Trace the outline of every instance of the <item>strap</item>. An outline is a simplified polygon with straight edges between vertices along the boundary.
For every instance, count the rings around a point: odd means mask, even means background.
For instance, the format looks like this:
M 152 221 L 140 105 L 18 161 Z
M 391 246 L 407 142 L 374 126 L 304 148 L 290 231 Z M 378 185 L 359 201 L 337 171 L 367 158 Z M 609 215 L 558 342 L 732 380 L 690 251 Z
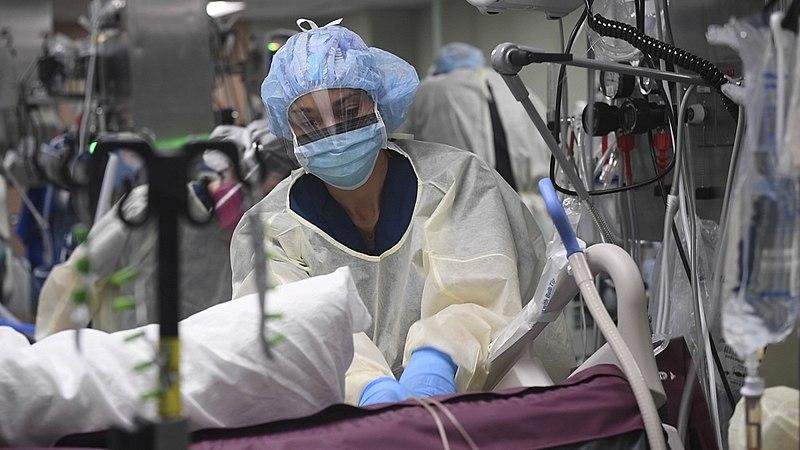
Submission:
M 508 184 L 516 191 L 517 187 L 513 174 L 506 134 L 501 121 L 491 87 L 486 83 L 489 97 L 488 101 L 493 137 L 493 143 L 495 158 L 495 169 Z
M 309 31 L 336 25 L 340 25 L 343 20 L 343 17 L 330 22 L 324 26 L 320 27 L 313 21 L 305 18 L 301 18 L 296 21 L 297 26 L 303 31 Z

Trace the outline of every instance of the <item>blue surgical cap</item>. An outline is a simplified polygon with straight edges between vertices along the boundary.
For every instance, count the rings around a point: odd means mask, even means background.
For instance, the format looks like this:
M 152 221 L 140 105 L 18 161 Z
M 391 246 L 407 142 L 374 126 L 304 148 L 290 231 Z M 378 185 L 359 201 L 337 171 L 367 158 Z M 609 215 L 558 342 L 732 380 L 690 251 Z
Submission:
M 448 73 L 457 69 L 477 69 L 485 65 L 485 58 L 482 51 L 478 48 L 464 43 L 455 42 L 445 45 L 440 49 L 434 62 L 433 73 L 438 74 Z
M 288 121 L 288 110 L 291 103 L 304 94 L 314 91 L 335 88 L 361 89 L 367 92 L 375 102 L 389 133 L 393 131 L 402 124 L 420 83 L 415 69 L 403 59 L 383 50 L 367 46 L 359 36 L 347 28 L 337 25 L 328 25 L 294 34 L 275 54 L 268 74 L 261 87 L 261 95 L 266 108 L 271 129 L 275 134 L 291 140 L 292 136 Z

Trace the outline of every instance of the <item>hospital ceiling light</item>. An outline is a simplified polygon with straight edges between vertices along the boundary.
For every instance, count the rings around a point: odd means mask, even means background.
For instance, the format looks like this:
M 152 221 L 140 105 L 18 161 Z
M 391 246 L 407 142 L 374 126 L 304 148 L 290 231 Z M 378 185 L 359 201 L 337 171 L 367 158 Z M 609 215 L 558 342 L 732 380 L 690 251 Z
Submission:
M 227 16 L 241 11 L 245 9 L 245 3 L 240 1 L 211 1 L 207 3 L 206 10 L 208 15 L 213 18 L 218 18 Z

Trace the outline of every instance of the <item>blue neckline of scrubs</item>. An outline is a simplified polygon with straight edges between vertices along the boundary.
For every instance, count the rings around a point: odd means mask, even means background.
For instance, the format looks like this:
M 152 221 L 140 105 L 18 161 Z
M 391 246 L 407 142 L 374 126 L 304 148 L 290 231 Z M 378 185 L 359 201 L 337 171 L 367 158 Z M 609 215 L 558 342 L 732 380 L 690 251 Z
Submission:
M 416 201 L 417 187 L 418 182 L 411 163 L 405 156 L 393 151 L 389 151 L 388 169 L 382 192 L 379 218 L 375 228 L 375 236 L 374 249 L 368 249 L 364 239 L 343 208 L 330 194 L 321 180 L 313 175 L 307 174 L 297 179 L 291 188 L 289 196 L 290 209 L 320 229 L 338 242 L 357 252 L 373 256 L 378 256 L 396 245 L 403 236 L 411 221 Z

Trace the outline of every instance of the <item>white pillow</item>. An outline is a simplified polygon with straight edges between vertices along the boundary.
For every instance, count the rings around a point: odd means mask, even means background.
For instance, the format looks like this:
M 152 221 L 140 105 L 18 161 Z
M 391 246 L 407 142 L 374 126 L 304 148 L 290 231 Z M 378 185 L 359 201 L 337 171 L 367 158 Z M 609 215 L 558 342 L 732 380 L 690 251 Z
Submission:
M 273 348 L 273 359 L 268 360 L 262 350 L 258 332 L 259 320 L 257 295 L 251 295 L 217 305 L 181 321 L 182 361 L 182 392 L 184 411 L 192 429 L 212 427 L 239 427 L 312 414 L 344 399 L 344 375 L 353 358 L 353 333 L 365 331 L 371 319 L 358 294 L 348 268 L 342 268 L 333 273 L 281 286 L 269 292 L 267 300 L 270 314 L 281 314 L 283 318 L 267 322 L 270 335 L 280 334 L 286 339 Z M 130 424 L 136 413 L 154 418 L 155 405 L 153 401 L 141 403 L 140 396 L 155 386 L 156 367 L 137 373 L 133 367 L 143 361 L 152 360 L 158 336 L 157 325 L 109 334 L 95 330 L 85 330 L 80 334 L 82 353 L 76 351 L 74 330 L 57 333 L 32 345 L 9 327 L 0 328 L 0 444 L 23 445 L 50 445 L 64 435 L 105 429 L 114 424 Z M 125 338 L 143 331 L 147 337 L 125 342 Z

